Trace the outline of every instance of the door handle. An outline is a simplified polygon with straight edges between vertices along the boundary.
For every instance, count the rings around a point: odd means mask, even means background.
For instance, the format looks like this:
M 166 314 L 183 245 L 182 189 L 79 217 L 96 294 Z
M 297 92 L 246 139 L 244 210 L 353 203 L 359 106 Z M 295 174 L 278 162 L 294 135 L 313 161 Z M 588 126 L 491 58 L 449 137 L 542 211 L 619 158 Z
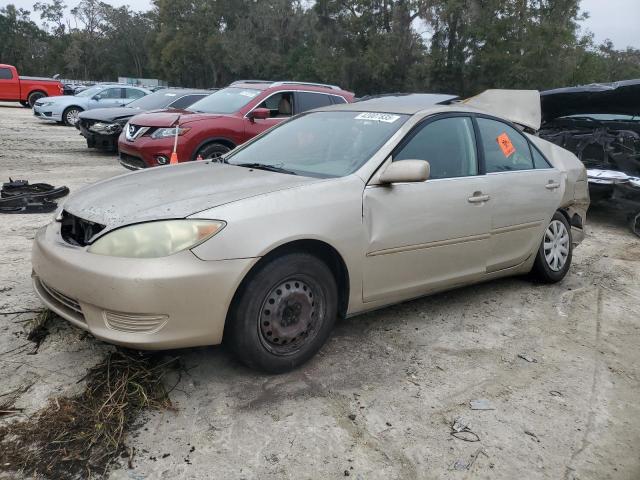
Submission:
M 551 190 L 555 189 L 560 187 L 560 184 L 556 182 L 552 181 L 549 181 L 545 186 L 546 189 Z
M 482 194 L 481 192 L 474 192 L 474 195 L 468 198 L 468 202 L 471 203 L 481 203 L 486 202 L 491 199 L 489 195 Z

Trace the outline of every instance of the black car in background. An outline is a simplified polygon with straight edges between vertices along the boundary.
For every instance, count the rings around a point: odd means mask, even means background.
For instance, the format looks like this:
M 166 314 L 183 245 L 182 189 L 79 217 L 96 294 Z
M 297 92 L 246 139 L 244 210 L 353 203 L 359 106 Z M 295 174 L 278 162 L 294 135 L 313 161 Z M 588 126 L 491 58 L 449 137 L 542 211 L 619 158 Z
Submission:
M 214 92 L 210 90 L 182 89 L 174 88 L 165 88 L 129 103 L 126 107 L 104 108 L 85 111 L 80 113 L 76 126 L 87 141 L 87 147 L 116 152 L 118 138 L 124 126 L 131 117 L 147 111 L 169 109 L 183 109 Z

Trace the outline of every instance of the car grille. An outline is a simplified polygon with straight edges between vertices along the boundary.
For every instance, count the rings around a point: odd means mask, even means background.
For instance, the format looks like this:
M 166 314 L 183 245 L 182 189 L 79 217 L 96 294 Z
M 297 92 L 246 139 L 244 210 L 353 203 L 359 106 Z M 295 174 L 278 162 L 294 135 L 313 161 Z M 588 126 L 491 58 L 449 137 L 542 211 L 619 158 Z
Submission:
M 84 321 L 84 315 L 81 308 L 80 304 L 74 299 L 65 295 L 62 293 L 47 285 L 40 280 L 40 284 L 42 288 L 49 296 L 51 301 L 69 309 L 73 311 L 80 315 L 80 320 Z
M 63 210 L 61 222 L 61 236 L 67 243 L 78 246 L 86 246 L 91 238 L 105 228 L 106 226 L 83 219 Z
M 137 170 L 147 168 L 146 163 L 140 158 L 120 151 L 119 157 L 120 155 L 120 163 L 125 167 L 131 170 Z
M 153 333 L 158 331 L 168 322 L 168 315 L 139 314 L 121 313 L 109 311 L 104 311 L 104 317 L 105 323 L 110 329 L 128 333 Z
M 145 127 L 132 124 L 126 124 L 125 137 L 127 141 L 133 141 L 139 137 L 145 134 L 151 127 Z

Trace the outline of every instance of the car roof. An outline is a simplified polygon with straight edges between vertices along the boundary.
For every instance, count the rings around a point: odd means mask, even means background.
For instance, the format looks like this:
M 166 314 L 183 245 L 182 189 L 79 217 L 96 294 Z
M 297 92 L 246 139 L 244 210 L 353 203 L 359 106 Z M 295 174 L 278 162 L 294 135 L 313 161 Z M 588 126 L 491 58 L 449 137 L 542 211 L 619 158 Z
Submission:
M 336 85 L 320 83 L 284 80 L 280 81 L 254 80 L 238 80 L 227 86 L 231 87 L 264 90 L 272 88 L 285 88 L 293 90 L 299 90 L 308 88 L 316 90 L 317 89 L 330 90 L 336 93 L 351 93 Z
M 179 95 L 200 94 L 209 95 L 214 92 L 209 90 L 199 89 L 182 88 L 166 87 L 168 88 L 163 88 L 154 92 L 149 95 L 155 95 L 168 94 Z
M 361 111 L 387 113 L 406 114 L 413 115 L 423 110 L 437 106 L 448 104 L 459 97 L 454 95 L 444 94 L 430 94 L 421 93 L 417 94 L 390 94 L 371 97 L 367 97 L 351 104 L 341 104 L 323 108 L 319 110 L 326 110 Z

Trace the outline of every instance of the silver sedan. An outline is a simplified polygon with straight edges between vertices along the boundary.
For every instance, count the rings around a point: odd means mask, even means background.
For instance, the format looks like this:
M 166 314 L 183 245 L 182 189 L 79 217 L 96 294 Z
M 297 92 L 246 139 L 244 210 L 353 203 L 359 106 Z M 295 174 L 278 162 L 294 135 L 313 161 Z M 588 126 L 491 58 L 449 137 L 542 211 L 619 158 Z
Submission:
M 244 364 L 274 373 L 294 368 L 312 357 L 328 338 L 337 317 L 350 316 L 431 293 L 506 276 L 530 273 L 545 282 L 559 282 L 570 269 L 572 250 L 581 239 L 589 200 L 585 168 L 573 154 L 534 135 L 540 123 L 539 94 L 531 91 L 490 91 L 461 103 L 440 95 L 389 96 L 307 112 L 279 125 L 226 155 L 221 162 L 194 162 L 127 174 L 92 185 L 70 197 L 51 224 L 38 232 L 33 249 L 34 287 L 45 304 L 70 322 L 104 340 L 133 348 L 160 349 L 227 343 Z

